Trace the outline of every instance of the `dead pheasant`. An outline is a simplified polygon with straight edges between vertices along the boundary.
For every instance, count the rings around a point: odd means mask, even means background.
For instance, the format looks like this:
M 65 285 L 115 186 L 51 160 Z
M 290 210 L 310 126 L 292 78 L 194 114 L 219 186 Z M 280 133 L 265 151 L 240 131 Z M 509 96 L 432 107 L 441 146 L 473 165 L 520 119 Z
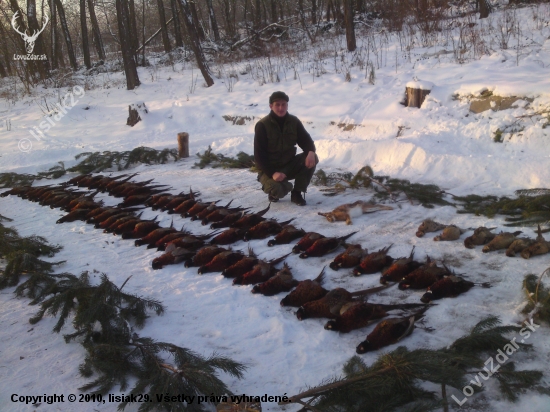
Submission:
M 85 216 L 89 213 L 91 209 L 77 209 L 70 212 L 56 221 L 57 224 L 68 222 L 72 222 L 77 220 L 81 220 L 85 219 Z
M 277 274 L 266 281 L 262 283 L 256 285 L 252 288 L 251 292 L 256 294 L 257 293 L 263 294 L 265 296 L 272 296 L 282 292 L 287 292 L 296 287 L 300 282 L 294 279 L 289 266 L 285 262 L 283 268 Z
M 199 267 L 198 272 L 200 274 L 211 272 L 220 272 L 228 268 L 237 262 L 245 257 L 242 252 L 238 251 L 237 252 L 229 250 L 228 251 L 217 254 L 214 257 L 210 262 Z
M 517 231 L 513 233 L 506 232 L 502 232 L 494 237 L 490 242 L 483 247 L 482 252 L 485 253 L 492 251 L 503 249 L 507 249 L 521 232 L 522 231 Z
M 196 252 L 196 254 L 190 259 L 185 262 L 185 267 L 201 266 L 205 265 L 211 261 L 217 254 L 228 251 L 227 249 L 221 247 L 215 246 L 204 246 Z
M 195 253 L 194 251 L 179 247 L 171 247 L 166 249 L 166 252 L 162 255 L 152 260 L 152 269 L 161 269 L 164 265 L 175 264 L 180 263 L 186 261 L 192 257 Z
M 248 241 L 254 239 L 263 239 L 269 236 L 277 233 L 282 231 L 284 225 L 289 224 L 293 219 L 280 223 L 273 219 L 266 220 L 257 224 L 246 231 L 244 235 L 243 240 Z
M 335 259 L 329 264 L 330 268 L 336 271 L 342 268 L 351 268 L 357 266 L 361 261 L 368 253 L 368 249 L 364 249 L 358 244 L 354 245 L 349 245 L 345 251 L 335 257 Z
M 287 244 L 296 239 L 303 237 L 307 233 L 302 229 L 298 229 L 292 225 L 287 225 L 283 227 L 282 231 L 277 234 L 274 238 L 268 241 L 267 246 L 273 246 L 277 244 Z
M 531 245 L 522 251 L 521 250 L 521 255 L 524 259 L 528 259 L 533 256 L 545 254 L 550 251 L 550 243 L 545 241 L 544 237 L 542 236 L 542 232 L 539 224 L 538 227 L 538 235 L 536 239 L 536 242 Z
M 445 227 L 440 235 L 434 237 L 433 241 L 453 241 L 459 239 L 459 238 L 462 234 L 466 232 L 466 230 L 460 228 L 454 225 L 450 225 L 446 227 Z
M 397 282 L 402 280 L 406 276 L 413 271 L 423 265 L 419 262 L 414 261 L 414 252 L 415 248 L 414 245 L 408 258 L 403 257 L 396 260 L 386 269 L 382 273 L 380 280 L 380 284 L 385 284 L 388 282 Z
M 353 235 L 358 232 L 356 231 L 346 235 L 338 238 L 334 237 L 325 238 L 319 239 L 305 251 L 298 256 L 302 259 L 305 259 L 311 257 L 320 257 L 331 252 L 335 250 L 341 246 L 345 245 L 345 240 Z
M 250 270 L 260 261 L 250 246 L 248 248 L 248 255 L 233 265 L 222 271 L 222 276 L 228 278 L 235 278 L 243 275 Z
M 226 208 L 222 207 L 215 210 L 211 212 L 202 219 L 201 224 L 205 225 L 209 223 L 213 223 L 222 222 L 226 218 L 230 220 L 229 216 L 234 214 L 234 220 L 228 223 L 226 227 L 235 222 L 245 214 L 240 212 L 243 212 L 249 210 L 249 208 Z
M 158 216 L 153 219 L 149 220 L 144 220 L 138 219 L 135 221 L 129 221 L 122 224 L 116 227 L 112 232 L 116 235 L 123 235 L 126 233 L 131 233 L 135 230 L 138 225 L 148 223 L 155 223 Z M 146 235 L 148 233 L 145 233 L 141 236 L 136 236 L 138 237 L 142 237 Z
M 335 319 L 341 307 L 346 303 L 352 301 L 354 295 L 342 288 L 337 288 L 330 291 L 323 297 L 317 300 L 308 302 L 301 306 L 296 313 L 297 318 L 300 320 L 311 318 L 324 318 Z
M 381 348 L 398 342 L 407 336 L 411 334 L 414 327 L 415 320 L 419 319 L 415 316 L 412 316 L 404 318 L 393 318 L 382 320 L 367 337 L 365 341 L 361 342 L 356 348 L 356 353 L 361 354 L 365 353 L 369 351 L 377 350 Z
M 176 230 L 172 225 L 168 228 L 159 228 L 154 230 L 147 235 L 135 241 L 135 246 L 140 246 L 145 244 L 154 246 L 154 243 L 163 237 L 170 233 L 176 232 Z
M 216 203 L 217 203 L 221 200 L 216 200 L 218 201 L 210 202 L 198 202 L 193 205 L 193 207 L 188 210 L 184 215 L 184 217 L 190 217 L 192 218 L 200 212 L 206 209 L 208 209 L 212 212 L 216 207 Z M 191 219 L 194 220 L 196 219 Z
M 426 306 L 419 303 L 408 303 L 397 305 L 386 305 L 363 302 L 352 301 L 345 304 L 341 309 L 336 319 L 328 321 L 325 325 L 325 329 L 343 333 L 348 333 L 353 330 L 362 328 L 369 325 L 377 320 L 388 316 L 388 312 L 395 310 L 404 310 L 415 309 Z
M 334 320 L 330 320 L 325 324 L 324 329 L 334 331 L 338 331 L 344 333 L 348 333 L 353 330 L 367 326 L 376 320 L 380 319 L 388 315 L 385 309 L 380 305 L 363 302 L 347 302 L 342 308 L 339 315 Z
M 325 267 L 315 279 L 311 280 L 309 279 L 299 282 L 294 290 L 281 300 L 280 305 L 283 306 L 288 306 L 299 307 L 308 302 L 320 299 L 326 295 L 329 291 L 322 287 L 324 279 Z
M 466 292 L 476 284 L 454 275 L 450 275 L 436 282 L 428 288 L 428 291 L 422 296 L 421 301 L 424 303 L 428 303 L 432 301 L 448 297 L 455 297 Z M 480 285 L 486 288 L 491 287 L 487 282 Z
M 270 208 L 270 203 L 267 208 L 261 211 L 254 214 L 246 214 L 244 215 L 234 223 L 229 226 L 232 228 L 236 228 L 247 229 L 252 227 L 265 220 L 264 216 Z
M 184 202 L 190 199 L 195 199 L 195 196 L 198 196 L 199 193 L 197 192 L 198 193 L 180 194 L 174 197 L 167 203 L 159 206 L 160 211 L 167 211 L 168 214 L 172 214 L 176 208 Z
M 445 276 L 453 275 L 452 274 L 447 267 L 438 267 L 435 262 L 431 262 L 429 257 L 427 263 L 405 276 L 398 286 L 400 290 L 413 289 L 426 289 Z
M 506 250 L 505 254 L 509 257 L 515 257 L 516 253 L 519 253 L 535 243 L 536 243 L 536 240 L 527 238 L 516 238 L 510 245 Z
M 212 229 L 229 227 L 240 219 L 245 216 L 245 211 L 239 211 L 241 212 L 237 212 L 231 213 L 223 217 L 223 219 L 217 222 L 212 223 L 210 227 Z
M 478 245 L 484 245 L 490 242 L 496 235 L 492 232 L 495 228 L 478 227 L 474 232 L 472 236 L 467 237 L 464 241 L 464 247 L 471 249 Z
M 308 232 L 303 236 L 293 248 L 292 251 L 294 253 L 298 253 L 306 251 L 306 250 L 314 244 L 317 240 L 325 237 L 325 236 L 315 232 Z
M 420 224 L 416 233 L 417 238 L 418 237 L 423 237 L 426 233 L 431 232 L 433 232 L 444 229 L 447 225 L 441 224 L 432 220 L 433 219 L 426 219 Z
M 393 262 L 393 258 L 386 254 L 393 244 L 376 252 L 371 253 L 366 256 L 362 260 L 359 265 L 354 268 L 353 273 L 356 277 L 362 274 L 372 274 L 381 271 L 384 267 L 389 265 Z
M 213 238 L 210 242 L 212 244 L 226 245 L 231 244 L 243 239 L 245 231 L 239 228 L 229 228 Z
M 123 232 L 121 236 L 123 240 L 124 239 L 136 239 L 142 238 L 146 236 L 155 230 L 159 228 L 159 225 L 155 218 L 154 220 L 150 221 L 144 221 L 140 222 L 134 226 L 133 230 L 128 232 Z
M 213 234 L 199 235 L 186 234 L 186 235 L 170 241 L 163 247 L 167 248 L 171 245 L 177 247 L 182 247 L 191 250 L 197 250 L 204 246 L 206 240 Z M 162 250 L 163 246 L 159 246 L 159 249 Z
M 173 213 L 175 213 L 179 214 L 183 217 L 185 217 L 185 215 L 197 202 L 197 200 L 193 197 L 191 197 L 191 198 L 185 201 L 180 204 L 175 208 L 174 207 Z
M 232 200 L 225 206 L 221 207 L 216 205 L 216 203 L 212 202 L 209 206 L 190 217 L 192 221 L 197 220 L 201 220 L 205 218 L 205 217 L 218 209 L 223 208 L 228 208 L 230 204 L 231 204 L 233 200 Z M 190 211 L 187 213 L 191 213 L 191 209 Z
M 288 254 L 279 258 L 268 261 L 264 260 L 259 260 L 257 264 L 249 271 L 242 275 L 234 278 L 233 283 L 235 285 L 246 285 L 255 284 L 267 281 L 270 278 L 275 275 L 279 271 L 275 267 L 278 263 L 282 262 L 288 255 Z

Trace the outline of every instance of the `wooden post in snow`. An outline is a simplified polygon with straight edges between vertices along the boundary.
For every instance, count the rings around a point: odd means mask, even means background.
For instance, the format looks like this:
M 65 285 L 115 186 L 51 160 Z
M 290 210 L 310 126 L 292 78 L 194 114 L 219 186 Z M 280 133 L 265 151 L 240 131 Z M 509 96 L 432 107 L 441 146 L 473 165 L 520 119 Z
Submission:
M 406 83 L 406 91 L 405 106 L 409 107 L 413 107 L 420 108 L 425 99 L 426 96 L 430 93 L 434 83 L 423 81 L 416 80 Z
M 178 143 L 178 148 L 179 158 L 185 158 L 189 157 L 189 134 L 185 132 L 181 132 L 183 133 L 178 133 L 177 137 Z

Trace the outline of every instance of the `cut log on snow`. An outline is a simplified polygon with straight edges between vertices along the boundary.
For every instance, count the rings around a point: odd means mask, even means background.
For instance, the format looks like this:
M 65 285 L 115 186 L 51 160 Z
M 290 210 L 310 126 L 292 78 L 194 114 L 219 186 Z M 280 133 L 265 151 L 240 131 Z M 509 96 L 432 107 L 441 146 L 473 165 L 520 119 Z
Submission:
M 185 158 L 189 157 L 189 134 L 185 132 L 181 132 L 183 133 L 178 133 L 177 137 L 178 143 L 178 148 L 179 158 Z
M 142 120 L 141 114 L 142 115 L 149 113 L 146 107 L 144 102 L 141 103 L 133 104 L 129 105 L 129 116 L 127 120 L 127 125 L 131 126 L 132 127 L 140 121 Z
M 413 107 L 420 108 L 424 101 L 426 96 L 430 93 L 434 83 L 423 81 L 414 80 L 416 81 L 407 82 L 406 89 L 405 106 L 409 107 Z

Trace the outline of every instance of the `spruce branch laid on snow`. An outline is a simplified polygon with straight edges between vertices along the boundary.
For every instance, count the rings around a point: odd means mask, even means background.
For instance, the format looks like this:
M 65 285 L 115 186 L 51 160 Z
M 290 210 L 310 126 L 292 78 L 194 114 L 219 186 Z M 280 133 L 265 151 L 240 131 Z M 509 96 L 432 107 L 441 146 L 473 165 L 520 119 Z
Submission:
M 343 367 L 344 377 L 338 377 L 289 398 L 291 401 L 301 403 L 306 410 L 364 412 L 404 410 L 430 411 L 448 405 L 446 397 L 446 386 L 460 390 L 470 382 L 470 376 L 483 369 L 487 358 L 510 343 L 510 339 L 504 336 L 513 332 L 517 332 L 522 328 L 514 325 L 502 326 L 499 319 L 493 315 L 482 320 L 474 326 L 469 334 L 458 339 L 448 347 L 439 350 L 419 349 L 411 351 L 402 345 L 389 353 L 381 354 L 370 367 L 358 356 L 352 357 Z M 534 389 L 542 377 L 542 372 L 537 370 L 517 371 L 510 361 L 492 375 L 498 380 L 500 389 L 509 400 L 515 400 L 519 390 Z M 420 386 L 424 382 L 430 382 L 440 385 L 442 389 L 442 398 Z M 529 349 L 530 345 L 518 343 L 522 349 Z
M 223 154 L 215 154 L 210 145 L 207 150 L 203 154 L 197 153 L 196 155 L 200 158 L 199 162 L 194 164 L 195 167 L 202 169 L 207 166 L 215 168 L 231 168 L 250 169 L 254 167 L 254 157 L 243 152 L 242 151 L 237 154 L 236 158 L 224 156 Z
M 29 322 L 35 324 L 46 314 L 59 317 L 53 332 L 60 332 L 70 315 L 74 314 L 72 323 L 77 332 L 63 335 L 67 343 L 79 338 L 87 351 L 87 356 L 79 368 L 81 375 L 89 378 L 97 373 L 97 377 L 79 389 L 104 394 L 108 393 L 117 385 L 125 392 L 132 377 L 137 380 L 130 394 L 148 394 L 150 401 L 141 404 L 139 411 L 165 410 L 170 411 L 203 411 L 206 405 L 197 403 L 190 404 L 166 402 L 157 398 L 155 394 L 173 393 L 190 395 L 231 394 L 230 390 L 217 375 L 218 370 L 242 379 L 245 366 L 230 359 L 216 354 L 206 358 L 188 349 L 176 345 L 138 336 L 133 329 L 142 327 L 148 316 L 146 311 L 151 310 L 160 316 L 165 309 L 159 301 L 121 292 L 127 281 L 120 287 L 112 283 L 105 274 L 100 274 L 100 284 L 92 286 L 89 272 L 83 272 L 79 277 L 67 276 L 57 279 L 56 285 L 49 285 L 48 291 L 54 295 L 42 301 L 40 310 Z M 125 401 L 119 404 L 119 410 L 123 410 L 129 402 Z
M 19 282 L 21 275 L 43 275 L 52 273 L 54 266 L 64 263 L 63 261 L 59 262 L 52 262 L 44 261 L 38 257 L 43 256 L 52 257 L 61 250 L 61 246 L 57 245 L 50 245 L 45 238 L 38 236 L 20 237 L 15 229 L 6 227 L 0 223 L 0 257 L 6 260 L 6 265 L 4 269 L 0 271 L 0 289 L 12 286 L 16 286 Z

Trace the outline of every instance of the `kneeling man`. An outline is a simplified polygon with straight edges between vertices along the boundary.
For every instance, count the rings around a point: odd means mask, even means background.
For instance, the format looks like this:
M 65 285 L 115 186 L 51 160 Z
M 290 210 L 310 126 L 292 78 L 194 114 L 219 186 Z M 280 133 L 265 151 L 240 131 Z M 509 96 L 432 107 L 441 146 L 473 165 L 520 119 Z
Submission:
M 255 125 L 254 150 L 255 163 L 260 170 L 258 181 L 262 183 L 262 190 L 268 194 L 269 201 L 276 202 L 291 192 L 291 202 L 303 207 L 307 203 L 301 194 L 306 192 L 319 160 L 316 155 L 314 142 L 298 118 L 288 113 L 288 107 L 289 97 L 283 91 L 276 91 L 269 97 L 269 106 L 272 111 Z M 296 144 L 302 149 L 303 153 L 296 154 Z M 288 181 L 294 179 L 294 185 Z

